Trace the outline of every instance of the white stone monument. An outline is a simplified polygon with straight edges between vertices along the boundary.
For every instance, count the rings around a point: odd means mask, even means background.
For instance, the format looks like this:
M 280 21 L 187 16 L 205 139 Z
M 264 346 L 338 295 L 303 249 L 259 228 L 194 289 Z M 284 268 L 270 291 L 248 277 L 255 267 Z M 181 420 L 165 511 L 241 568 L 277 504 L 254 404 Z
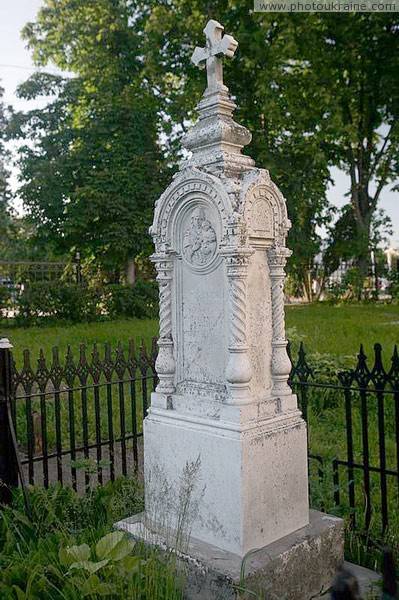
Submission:
M 208 86 L 198 107 L 199 121 L 185 136 L 183 143 L 192 154 L 157 203 L 152 231 L 156 252 L 152 258 L 157 268 L 160 291 L 160 322 L 159 353 L 156 368 L 160 380 L 145 421 L 145 476 L 152 481 L 151 494 L 146 497 L 147 515 L 156 519 L 160 507 L 152 514 L 154 473 L 162 474 L 175 490 L 187 462 L 200 461 L 199 471 L 201 500 L 192 528 L 193 537 L 242 556 L 304 526 L 309 523 L 306 426 L 297 407 L 297 400 L 287 383 L 291 365 L 286 350 L 284 315 L 284 265 L 291 252 L 284 246 L 289 223 L 284 198 L 265 169 L 256 169 L 252 159 L 241 154 L 242 147 L 250 142 L 252 134 L 233 120 L 234 105 L 222 78 L 222 55 L 232 56 L 237 46 L 235 39 L 222 33 L 224 27 L 211 19 L 205 29 L 207 47 L 194 49 L 193 62 L 207 61 Z M 173 512 L 163 516 L 172 526 L 177 520 Z
M 156 266 L 160 291 L 160 318 L 159 353 L 156 365 L 159 381 L 144 423 L 144 442 L 146 494 L 146 519 L 155 530 L 178 529 L 183 504 L 177 493 L 187 472 L 195 470 L 196 484 L 186 485 L 191 506 L 189 529 L 194 539 L 241 558 L 252 550 L 263 547 L 309 525 L 306 425 L 297 406 L 297 399 L 287 383 L 291 365 L 286 350 L 284 314 L 284 267 L 291 252 L 284 246 L 289 226 L 285 199 L 265 169 L 256 168 L 252 159 L 241 154 L 242 147 L 252 141 L 250 131 L 233 120 L 234 104 L 222 79 L 222 55 L 233 56 L 238 43 L 229 35 L 222 36 L 223 26 L 211 19 L 205 27 L 206 47 L 195 49 L 192 60 L 196 64 L 206 60 L 208 85 L 198 106 L 199 120 L 184 137 L 183 145 L 192 152 L 157 203 L 151 232 L 155 246 L 154 262 Z

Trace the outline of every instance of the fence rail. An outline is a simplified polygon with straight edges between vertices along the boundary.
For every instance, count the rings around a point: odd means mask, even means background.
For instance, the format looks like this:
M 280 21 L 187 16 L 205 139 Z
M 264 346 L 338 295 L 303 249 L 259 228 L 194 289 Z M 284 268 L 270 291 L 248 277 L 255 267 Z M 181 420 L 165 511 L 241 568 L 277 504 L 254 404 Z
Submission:
M 79 254 L 72 263 L 56 261 L 10 261 L 0 260 L 0 305 L 0 317 L 7 318 L 14 318 L 19 312 L 21 296 L 29 290 L 38 286 L 42 287 L 59 285 L 60 280 L 65 284 L 79 286 L 84 283 L 83 280 L 80 258 Z
M 10 261 L 0 260 L 0 283 L 5 282 L 8 284 L 22 284 L 29 285 L 30 283 L 42 281 L 58 281 L 64 274 L 67 264 L 66 262 L 48 261 Z M 69 279 L 74 280 L 74 276 L 69 275 Z

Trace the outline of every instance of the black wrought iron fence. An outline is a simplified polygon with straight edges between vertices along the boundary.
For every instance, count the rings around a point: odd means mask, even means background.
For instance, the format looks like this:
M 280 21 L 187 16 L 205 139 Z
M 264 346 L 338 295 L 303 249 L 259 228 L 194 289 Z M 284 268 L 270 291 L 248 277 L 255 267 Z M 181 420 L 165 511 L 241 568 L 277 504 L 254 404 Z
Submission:
M 375 344 L 373 361 L 369 364 L 362 345 L 354 368 L 336 373 L 335 381 L 330 375 L 328 382 L 318 368 L 312 368 L 306 357 L 303 345 L 301 344 L 297 360 L 292 363 L 291 384 L 297 393 L 304 417 L 308 424 L 308 440 L 312 502 L 343 515 L 348 514 L 352 526 L 367 530 L 373 529 L 379 535 L 388 531 L 398 531 L 399 519 L 399 357 L 396 345 L 388 368 L 383 365 L 381 344 Z M 317 473 L 312 473 L 312 463 L 316 462 Z
M 157 350 L 155 338 L 148 350 L 143 342 L 135 347 L 132 340 L 125 351 L 120 344 L 114 349 L 107 343 L 101 353 L 95 345 L 89 354 L 85 346 L 80 346 L 79 356 L 74 356 L 69 348 L 65 359 L 60 358 L 58 349 L 54 348 L 50 362 L 42 353 L 34 366 L 28 349 L 24 354 L 23 367 L 18 369 L 9 350 L 0 348 L 0 478 L 15 485 L 16 473 L 10 449 L 13 440 L 7 428 L 7 406 L 15 431 L 15 438 L 21 460 L 22 474 L 30 483 L 48 485 L 56 480 L 82 491 L 95 481 L 100 484 L 121 474 L 135 474 L 142 463 L 142 423 L 156 382 L 155 363 Z M 296 392 L 308 427 L 309 467 L 311 499 L 314 507 L 348 516 L 352 526 L 382 532 L 399 529 L 399 357 L 396 346 L 388 368 L 383 365 L 381 345 L 375 344 L 373 362 L 369 364 L 362 348 L 352 369 L 326 375 L 318 364 L 309 363 L 302 344 L 291 372 L 291 384 Z
M 64 361 L 60 358 L 58 348 L 53 349 L 52 358 L 49 362 L 41 351 L 37 364 L 33 366 L 29 350 L 25 350 L 23 366 L 19 371 L 11 356 L 10 408 L 22 467 L 26 480 L 32 484 L 43 484 L 46 488 L 52 482 L 70 483 L 74 489 L 85 490 L 95 479 L 101 484 L 108 479 L 114 480 L 116 476 L 136 473 L 141 462 L 142 443 L 142 424 L 149 402 L 150 394 L 156 383 L 155 363 L 156 355 L 156 339 L 149 350 L 143 342 L 136 349 L 132 340 L 125 352 L 119 343 L 115 350 L 106 342 L 102 354 L 95 345 L 89 355 L 84 344 L 80 346 L 79 356 L 74 357 L 69 348 Z

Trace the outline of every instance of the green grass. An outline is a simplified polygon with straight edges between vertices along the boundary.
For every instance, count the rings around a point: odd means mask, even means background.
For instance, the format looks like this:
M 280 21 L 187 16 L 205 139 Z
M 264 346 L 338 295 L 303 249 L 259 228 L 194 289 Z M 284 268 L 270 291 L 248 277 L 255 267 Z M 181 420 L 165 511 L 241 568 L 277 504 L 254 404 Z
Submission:
M 394 344 L 399 342 L 399 306 L 363 304 L 331 305 L 324 303 L 317 303 L 309 305 L 287 306 L 286 312 L 287 335 L 294 343 L 294 349 L 302 339 L 309 354 L 318 353 L 326 353 L 341 357 L 347 355 L 355 356 L 359 349 L 360 343 L 364 344 L 366 353 L 371 356 L 373 345 L 377 342 L 382 344 L 385 357 L 390 359 Z M 22 328 L 0 326 L 0 336 L 8 336 L 14 346 L 14 354 L 17 364 L 21 364 L 23 348 L 29 348 L 33 359 L 38 356 L 39 351 L 42 347 L 46 356 L 50 356 L 52 346 L 60 346 L 60 356 L 64 356 L 69 344 L 76 355 L 80 344 L 85 343 L 89 348 L 95 343 L 100 345 L 109 340 L 113 349 L 120 340 L 125 348 L 129 339 L 144 338 L 147 343 L 158 333 L 158 324 L 156 320 L 122 319 L 118 321 L 42 327 Z
M 114 350 L 119 340 L 126 349 L 130 338 L 138 342 L 143 338 L 148 346 L 152 337 L 158 335 L 158 324 L 156 320 L 124 319 L 113 321 L 101 322 L 26 328 L 8 327 L 0 327 L 0 337 L 8 337 L 14 346 L 13 353 L 18 366 L 22 364 L 23 349 L 28 348 L 31 352 L 32 363 L 38 357 L 40 349 L 43 349 L 46 357 L 51 358 L 51 348 L 58 345 L 60 352 L 60 359 L 65 356 L 68 347 L 70 345 L 74 356 L 78 357 L 79 345 L 83 343 L 87 345 L 89 353 L 94 343 L 98 344 L 101 353 L 101 345 L 108 341 Z
M 349 355 L 353 356 L 358 354 L 360 343 L 363 343 L 366 354 L 371 357 L 374 343 L 382 343 L 384 357 L 388 359 L 392 356 L 394 344 L 399 344 L 399 305 L 389 305 L 359 304 L 331 305 L 324 303 L 316 303 L 307 305 L 291 306 L 286 307 L 286 314 L 287 336 L 293 338 L 294 342 L 302 340 L 309 354 L 315 353 L 330 354 L 341 357 Z

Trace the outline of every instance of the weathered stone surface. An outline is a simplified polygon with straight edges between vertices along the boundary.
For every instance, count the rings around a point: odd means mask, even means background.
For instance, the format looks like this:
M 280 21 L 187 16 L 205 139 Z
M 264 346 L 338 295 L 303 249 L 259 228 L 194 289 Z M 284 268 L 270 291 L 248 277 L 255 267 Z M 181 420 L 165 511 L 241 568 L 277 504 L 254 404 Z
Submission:
M 176 527 L 184 500 L 184 489 L 191 485 L 193 490 L 189 501 L 192 505 L 186 517 L 185 530 L 190 531 L 193 536 L 242 556 L 255 547 L 264 546 L 308 523 L 308 505 L 307 490 L 302 484 L 307 475 L 307 464 L 302 458 L 306 453 L 305 431 L 301 417 L 293 416 L 290 421 L 285 415 L 278 424 L 275 419 L 267 419 L 245 427 L 239 424 L 234 430 L 231 423 L 202 417 L 197 414 L 168 417 L 167 411 L 153 409 L 145 431 L 145 464 L 151 466 L 151 476 L 146 479 L 149 518 L 162 523 L 165 529 Z M 198 459 L 195 477 L 184 482 L 184 475 L 188 465 L 194 465 Z
M 156 365 L 159 379 L 144 426 L 146 497 L 147 516 L 162 529 L 177 528 L 181 518 L 182 506 L 191 506 L 185 513 L 185 528 L 199 539 L 241 556 L 255 547 L 264 546 L 308 524 L 308 500 L 306 426 L 287 381 L 291 366 L 286 351 L 283 284 L 285 263 L 290 252 L 284 245 L 289 226 L 285 200 L 265 169 L 256 169 L 252 160 L 240 153 L 251 138 L 250 132 L 233 120 L 234 105 L 223 82 L 221 55 L 232 56 L 238 43 L 230 36 L 222 37 L 223 26 L 211 20 L 205 29 L 207 47 L 195 49 L 194 61 L 207 60 L 208 86 L 198 106 L 199 120 L 182 141 L 192 153 L 157 203 L 151 231 L 155 246 L 154 262 L 157 268 L 160 291 L 160 320 L 159 353 Z M 182 497 L 189 488 L 189 499 Z
M 309 600 L 322 594 L 330 587 L 337 566 L 343 559 L 343 520 L 325 514 L 310 510 L 310 523 L 305 527 L 271 544 L 259 549 L 255 549 L 243 558 L 211 545 L 192 538 L 184 551 L 176 551 L 179 561 L 179 567 L 184 571 L 186 578 L 185 597 L 189 600 L 221 600 L 237 598 L 237 590 L 240 588 L 248 591 L 242 598 L 254 597 L 248 592 L 254 592 L 263 600 Z M 120 522 L 116 525 L 134 536 L 165 550 L 169 547 L 166 540 L 146 524 L 144 514 Z

